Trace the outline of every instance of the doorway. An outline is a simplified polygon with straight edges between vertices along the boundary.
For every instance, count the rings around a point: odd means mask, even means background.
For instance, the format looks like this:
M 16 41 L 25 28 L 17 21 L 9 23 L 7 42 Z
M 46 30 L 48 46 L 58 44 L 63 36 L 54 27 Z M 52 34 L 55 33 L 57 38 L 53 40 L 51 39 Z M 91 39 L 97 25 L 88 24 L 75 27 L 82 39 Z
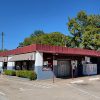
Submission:
M 69 77 L 71 74 L 71 67 L 70 60 L 58 60 L 57 67 L 57 77 L 63 77 L 61 78 L 65 77 Z

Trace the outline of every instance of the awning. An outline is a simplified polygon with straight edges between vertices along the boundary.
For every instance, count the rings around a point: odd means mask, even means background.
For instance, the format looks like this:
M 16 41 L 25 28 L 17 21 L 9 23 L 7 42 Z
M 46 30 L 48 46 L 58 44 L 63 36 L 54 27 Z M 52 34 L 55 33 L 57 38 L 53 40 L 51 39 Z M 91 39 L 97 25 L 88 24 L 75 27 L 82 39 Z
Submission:
M 0 62 L 7 62 L 7 57 L 0 57 Z
M 35 53 L 29 53 L 25 54 L 15 55 L 10 58 L 9 61 L 17 61 L 30 60 L 35 60 Z

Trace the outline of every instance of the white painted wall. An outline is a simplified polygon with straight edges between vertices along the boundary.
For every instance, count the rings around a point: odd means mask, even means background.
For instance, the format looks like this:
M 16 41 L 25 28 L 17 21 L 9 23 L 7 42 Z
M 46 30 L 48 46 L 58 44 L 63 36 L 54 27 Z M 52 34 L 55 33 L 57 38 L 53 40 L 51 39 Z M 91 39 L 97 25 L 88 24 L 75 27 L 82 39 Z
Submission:
M 0 70 L 2 73 L 3 69 L 3 62 L 0 62 Z
M 0 67 L 3 66 L 3 62 L 0 62 Z
M 35 66 L 43 66 L 43 53 L 41 53 L 37 51 L 35 57 Z
M 13 57 L 11 56 L 9 56 L 8 59 L 8 61 Z
M 7 70 L 12 70 L 13 68 L 14 66 L 15 68 L 15 62 L 8 62 L 7 65 Z

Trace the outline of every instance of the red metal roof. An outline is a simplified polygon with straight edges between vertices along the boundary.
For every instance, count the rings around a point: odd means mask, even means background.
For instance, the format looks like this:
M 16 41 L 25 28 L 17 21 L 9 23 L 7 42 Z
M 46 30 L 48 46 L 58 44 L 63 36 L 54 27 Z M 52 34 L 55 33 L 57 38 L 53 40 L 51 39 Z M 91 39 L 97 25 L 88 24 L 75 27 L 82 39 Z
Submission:
M 26 53 L 32 52 L 36 51 L 36 44 L 33 44 L 31 45 L 19 48 L 16 49 L 3 52 L 0 52 L 0 56 L 3 56 L 14 55 Z
M 19 48 L 13 50 L 5 51 L 7 52 L 2 52 L 1 51 L 0 56 L 6 56 L 20 54 L 32 52 L 39 51 L 41 52 L 54 53 L 66 54 L 77 55 L 89 56 L 93 56 L 100 57 L 100 51 L 91 50 L 76 48 L 72 48 L 57 46 L 43 45 L 39 44 L 33 44 L 31 45 Z
M 51 53 L 49 52 L 53 53 L 57 53 L 66 54 L 77 55 L 90 56 L 95 56 L 100 57 L 100 51 L 90 50 L 78 48 L 72 48 L 57 46 L 53 46 L 43 45 L 39 45 L 39 43 L 36 47 L 38 51 L 42 52 L 46 52 Z

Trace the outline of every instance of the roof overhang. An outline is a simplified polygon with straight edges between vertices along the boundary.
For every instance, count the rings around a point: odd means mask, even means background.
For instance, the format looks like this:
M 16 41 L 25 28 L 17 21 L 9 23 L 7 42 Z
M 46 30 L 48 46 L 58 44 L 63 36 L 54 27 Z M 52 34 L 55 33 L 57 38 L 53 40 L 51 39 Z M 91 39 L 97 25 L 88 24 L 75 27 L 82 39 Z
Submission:
M 6 57 L 0 57 L 0 62 L 7 62 L 8 58 Z
M 35 60 L 35 53 L 28 53 L 24 54 L 14 55 L 8 60 L 11 61 L 17 61 L 30 60 Z

